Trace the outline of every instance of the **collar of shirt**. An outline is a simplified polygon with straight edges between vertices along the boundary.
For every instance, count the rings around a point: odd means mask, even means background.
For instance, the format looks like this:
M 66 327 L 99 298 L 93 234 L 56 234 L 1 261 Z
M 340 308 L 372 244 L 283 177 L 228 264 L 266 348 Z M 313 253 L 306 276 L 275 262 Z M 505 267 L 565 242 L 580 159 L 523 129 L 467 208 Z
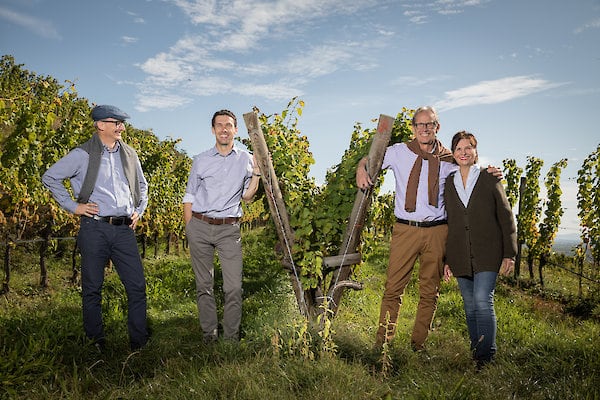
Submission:
M 224 156 L 218 151 L 216 146 L 214 146 L 211 150 L 211 156 L 215 156 L 219 155 Z M 225 157 L 233 153 L 237 154 L 239 151 L 239 149 L 234 145 L 231 150 L 232 151 L 223 157 Z
M 479 164 L 475 164 L 470 167 L 467 178 L 466 185 L 463 186 L 462 178 L 459 170 L 454 174 L 454 184 L 459 197 L 464 206 L 467 207 L 467 206 L 475 185 L 478 179 L 481 170 Z
M 112 149 L 110 149 L 104 144 L 103 143 L 103 147 L 107 152 L 112 153 L 119 151 L 120 147 L 120 143 L 121 142 L 117 141 Z

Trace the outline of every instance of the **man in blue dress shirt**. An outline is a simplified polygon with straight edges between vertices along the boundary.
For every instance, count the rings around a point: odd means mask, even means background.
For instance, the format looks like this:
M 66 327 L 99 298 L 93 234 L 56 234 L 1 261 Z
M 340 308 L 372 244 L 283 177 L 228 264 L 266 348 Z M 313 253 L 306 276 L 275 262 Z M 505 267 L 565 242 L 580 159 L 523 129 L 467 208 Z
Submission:
M 77 239 L 77 244 L 82 256 L 81 271 L 83 314 L 83 323 L 85 334 L 99 350 L 104 350 L 106 341 L 102 319 L 101 293 L 104 280 L 104 268 L 111 259 L 126 291 L 128 302 L 128 327 L 130 347 L 134 352 L 146 345 L 148 338 L 146 311 L 145 277 L 134 230 L 148 203 L 147 184 L 136 151 L 121 140 L 121 135 L 125 130 L 124 122 L 130 116 L 116 107 L 108 105 L 95 106 L 91 114 L 96 130 L 91 139 L 71 151 L 48 169 L 42 177 L 43 184 L 51 191 L 54 198 L 62 208 L 80 217 L 80 228 Z M 75 199 L 69 193 L 62 182 L 69 178 Z
M 239 220 L 242 215 L 241 200 L 250 202 L 256 193 L 260 178 L 260 171 L 251 154 L 244 150 L 234 146 L 234 138 L 237 133 L 237 121 L 235 116 L 230 110 L 219 110 L 212 117 L 212 131 L 215 136 L 216 142 L 214 147 L 194 157 L 183 201 L 186 227 L 186 235 L 189 243 L 192 265 L 195 276 L 199 317 L 204 342 L 210 344 L 218 339 L 218 323 L 214 291 L 214 254 L 216 249 L 219 256 L 223 277 L 224 305 L 222 326 L 224 339 L 238 341 L 242 310 L 242 250 Z

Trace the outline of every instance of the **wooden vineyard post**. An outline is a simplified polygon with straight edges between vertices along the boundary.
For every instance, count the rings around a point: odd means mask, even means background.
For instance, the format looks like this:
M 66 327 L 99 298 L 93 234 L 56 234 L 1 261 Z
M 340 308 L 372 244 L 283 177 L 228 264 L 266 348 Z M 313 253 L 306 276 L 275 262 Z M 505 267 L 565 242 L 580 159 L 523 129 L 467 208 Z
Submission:
M 4 294 L 9 292 L 10 288 L 9 284 L 11 276 L 10 266 L 11 258 L 11 247 L 12 243 L 8 240 L 8 236 L 5 241 L 4 267 L 5 278 L 2 283 L 2 287 L 0 291 L 0 294 Z
M 371 189 L 365 190 L 358 189 L 355 199 L 354 204 L 343 239 L 338 256 L 350 256 L 356 252 L 364 223 L 366 218 L 367 210 L 370 204 L 372 191 Z M 379 119 L 376 133 L 373 138 L 368 155 L 368 170 L 373 183 L 380 173 L 386 149 L 389 143 L 394 123 L 394 117 L 381 114 Z M 328 290 L 328 298 L 333 299 L 333 303 L 328 306 L 336 314 L 343 293 L 343 289 L 348 286 L 348 279 L 352 271 L 351 268 L 352 264 L 343 261 L 339 264 L 340 268 L 335 271 Z
M 250 112 L 243 115 L 243 116 L 253 148 L 253 152 L 262 174 L 261 179 L 266 195 L 271 215 L 275 224 L 279 239 L 282 245 L 284 253 L 283 265 L 289 266 L 289 272 L 292 286 L 296 296 L 300 311 L 307 318 L 309 314 L 305 299 L 304 292 L 299 276 L 300 272 L 294 264 L 291 251 L 294 243 L 294 235 L 289 222 L 289 218 L 268 149 L 257 114 L 254 112 Z
M 515 263 L 514 274 L 514 278 L 518 281 L 520 274 L 520 268 L 522 255 L 523 237 L 524 232 L 517 232 L 518 243 L 517 252 Z M 519 194 L 517 216 L 521 216 L 522 200 L 524 195 L 527 179 L 523 175 L 520 179 Z

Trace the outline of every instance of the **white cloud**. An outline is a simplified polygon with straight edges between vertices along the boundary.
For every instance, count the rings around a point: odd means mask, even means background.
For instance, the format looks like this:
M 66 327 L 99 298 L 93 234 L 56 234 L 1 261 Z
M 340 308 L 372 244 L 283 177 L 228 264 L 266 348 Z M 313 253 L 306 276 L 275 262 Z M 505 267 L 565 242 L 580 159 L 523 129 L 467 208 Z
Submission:
M 377 31 L 380 35 L 385 36 L 393 36 L 395 35 L 395 31 L 387 29 L 387 28 L 380 27 Z
M 437 76 L 430 76 L 425 78 L 414 76 L 402 76 L 398 77 L 391 81 L 391 84 L 395 86 L 414 86 L 412 87 L 423 86 L 432 83 L 444 81 L 448 80 L 451 77 L 447 75 L 439 75 Z
M 173 0 L 195 25 L 201 25 L 196 33 L 191 33 L 180 39 L 169 49 L 156 55 L 137 65 L 147 75 L 139 85 L 141 91 L 165 92 L 176 100 L 172 102 L 146 101 L 141 107 L 148 110 L 152 105 L 170 107 L 179 100 L 228 92 L 248 96 L 258 96 L 269 99 L 286 99 L 303 93 L 302 86 L 312 80 L 344 69 L 359 71 L 371 69 L 377 65 L 369 54 L 380 45 L 371 38 L 369 42 L 345 41 L 339 42 L 323 38 L 321 43 L 310 45 L 296 38 L 301 37 L 303 29 L 311 29 L 313 21 L 326 17 L 334 18 L 341 13 L 347 13 L 354 9 L 375 4 L 374 0 L 359 0 L 349 5 L 343 0 L 288 0 L 276 2 L 234 0 L 230 2 Z M 384 41 L 390 35 L 379 35 Z M 373 27 L 376 32 L 381 28 Z
M 126 13 L 132 17 L 133 17 L 133 22 L 139 24 L 145 24 L 146 22 L 144 18 L 135 13 L 131 11 L 129 11 Z
M 138 38 L 127 36 L 122 36 L 121 39 L 124 44 L 132 44 L 137 42 L 138 40 Z
M 346 65 L 351 64 L 354 55 L 351 49 L 341 44 L 323 44 L 312 48 L 302 54 L 292 55 L 281 65 L 282 72 L 286 70 L 288 74 L 293 75 L 305 76 L 307 78 L 314 78 L 330 74 L 342 68 Z
M 243 84 L 238 86 L 235 91 L 240 94 L 251 97 L 259 96 L 265 98 L 273 100 L 288 100 L 292 97 L 296 96 L 300 96 L 304 94 L 302 90 L 287 85 L 274 83 L 272 84 Z
M 574 32 L 575 34 L 579 34 L 587 30 L 592 29 L 596 29 L 600 28 L 600 18 L 596 18 L 596 19 L 581 26 L 575 29 Z
M 174 109 L 191 102 L 191 98 L 173 94 L 159 93 L 149 93 L 143 91 L 136 95 L 137 102 L 135 109 L 141 112 L 149 111 L 155 109 Z
M 552 83 L 548 81 L 530 76 L 515 76 L 494 80 L 482 81 L 470 86 L 446 92 L 445 98 L 435 103 L 435 106 L 440 110 L 445 110 L 474 105 L 499 103 L 561 86 L 564 83 Z
M 340 13 L 351 14 L 356 11 L 376 4 L 376 0 L 356 0 L 350 3 L 344 0 L 281 0 L 276 2 L 260 0 L 236 0 L 219 2 L 215 0 L 172 0 L 173 4 L 180 8 L 195 25 L 204 25 L 209 29 L 208 33 L 214 46 L 222 51 L 230 50 L 242 52 L 257 47 L 261 39 L 268 35 L 271 39 L 275 36 L 283 36 L 293 34 L 296 27 L 294 21 L 303 21 L 332 15 Z
M 234 91 L 235 87 L 231 81 L 227 79 L 220 77 L 214 77 L 208 76 L 201 79 L 195 80 L 190 82 L 188 86 L 190 93 L 196 96 L 207 96 Z
M 414 24 L 423 24 L 429 22 L 431 14 L 449 15 L 462 14 L 467 8 L 474 7 L 478 7 L 490 2 L 490 0 L 436 0 L 438 1 L 426 2 L 415 2 L 403 5 L 408 9 L 404 13 L 405 16 L 409 18 L 409 21 Z
M 161 53 L 153 58 L 147 60 L 147 61 L 140 65 L 141 70 L 150 76 L 147 79 L 151 81 L 152 83 L 164 86 L 170 86 L 180 81 L 189 79 L 193 71 L 191 65 L 180 59 L 178 59 L 167 53 Z
M 412 10 L 410 11 L 406 11 L 404 12 L 404 16 L 408 17 L 410 22 L 416 24 L 423 24 L 427 22 L 428 22 L 428 17 L 420 11 L 416 11 Z
M 295 20 L 307 15 L 311 17 L 327 15 L 332 13 L 343 12 L 351 13 L 366 6 L 376 4 L 375 0 L 356 0 L 350 3 L 344 0 L 281 0 L 277 1 L 245 0 L 219 1 L 213 0 L 172 0 L 172 3 L 179 7 L 190 19 L 194 24 L 208 24 L 225 27 L 241 22 L 246 25 L 245 30 L 252 26 L 257 27 L 259 31 L 266 27 L 279 24 L 285 24 L 291 20 Z
M 228 92 L 253 97 L 259 96 L 267 99 L 278 100 L 286 99 L 303 94 L 301 86 L 316 78 L 329 75 L 345 68 L 360 70 L 373 68 L 373 61 L 362 59 L 360 53 L 364 51 L 361 43 L 331 43 L 319 45 L 297 53 L 283 54 L 281 60 L 264 60 L 261 64 L 255 63 L 240 64 L 236 61 L 219 58 L 212 52 L 198 46 L 198 41 L 192 38 L 186 38 L 181 40 L 167 52 L 159 54 L 137 66 L 147 75 L 139 87 L 170 93 L 177 93 L 183 98 L 211 95 Z M 148 109 L 151 105 L 172 107 L 170 102 L 146 102 L 143 108 Z M 264 78 L 265 82 L 257 81 Z
M 44 20 L 20 13 L 8 9 L 0 6 L 0 18 L 7 20 L 12 23 L 20 26 L 44 38 L 60 40 L 61 36 L 51 21 Z

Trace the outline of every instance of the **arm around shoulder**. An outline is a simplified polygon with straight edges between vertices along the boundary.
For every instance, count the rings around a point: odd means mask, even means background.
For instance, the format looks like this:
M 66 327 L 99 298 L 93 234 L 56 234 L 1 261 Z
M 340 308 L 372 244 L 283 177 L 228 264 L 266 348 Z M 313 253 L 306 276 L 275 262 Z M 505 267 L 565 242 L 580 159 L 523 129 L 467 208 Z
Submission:
M 501 180 L 504 178 L 502 170 L 495 166 L 488 165 L 487 169 L 486 170 L 487 172 L 495 177 L 499 180 Z

